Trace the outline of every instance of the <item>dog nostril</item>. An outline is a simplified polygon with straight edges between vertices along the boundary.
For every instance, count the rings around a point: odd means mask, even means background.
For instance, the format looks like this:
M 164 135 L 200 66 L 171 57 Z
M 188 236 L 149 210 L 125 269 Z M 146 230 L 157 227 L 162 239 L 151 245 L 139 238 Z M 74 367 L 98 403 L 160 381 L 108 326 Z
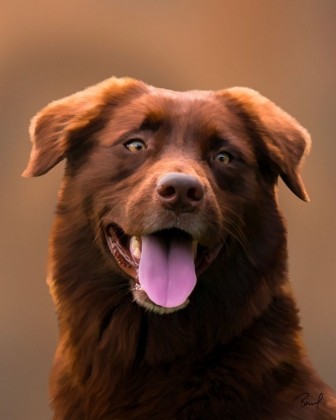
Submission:
M 162 185 L 157 187 L 157 193 L 162 197 L 167 198 L 172 197 L 176 194 L 176 190 L 175 189 L 173 186 L 166 186 Z
M 192 188 L 188 190 L 187 195 L 191 200 L 198 201 L 202 200 L 204 193 L 203 195 L 203 190 L 200 188 Z

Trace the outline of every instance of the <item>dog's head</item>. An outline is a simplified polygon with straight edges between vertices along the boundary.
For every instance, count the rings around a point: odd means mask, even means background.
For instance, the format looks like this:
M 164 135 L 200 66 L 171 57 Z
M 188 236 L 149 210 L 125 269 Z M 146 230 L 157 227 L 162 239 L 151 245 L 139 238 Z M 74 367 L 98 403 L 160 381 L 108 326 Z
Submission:
M 256 91 L 245 88 L 233 88 L 216 92 L 208 91 L 175 92 L 152 87 L 132 79 L 112 79 L 50 104 L 33 118 L 30 130 L 33 146 L 30 160 L 23 176 L 42 176 L 65 157 L 66 161 L 65 180 L 60 203 L 75 217 L 81 210 L 93 233 L 101 232 L 94 245 L 100 247 L 112 269 L 121 273 L 130 283 L 135 300 L 141 305 L 159 312 L 167 312 L 185 307 L 199 276 L 207 270 L 217 257 L 220 250 L 229 247 L 229 238 L 243 242 L 249 210 L 269 202 L 276 203 L 276 184 L 279 175 L 293 192 L 302 200 L 309 201 L 300 176 L 301 164 L 310 147 L 310 136 L 294 119 Z

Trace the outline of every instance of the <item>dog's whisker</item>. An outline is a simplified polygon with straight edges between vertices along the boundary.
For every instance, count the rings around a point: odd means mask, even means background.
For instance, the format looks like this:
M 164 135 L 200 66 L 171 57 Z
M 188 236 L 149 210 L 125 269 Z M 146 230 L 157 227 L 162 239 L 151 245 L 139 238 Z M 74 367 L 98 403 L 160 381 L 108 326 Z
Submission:
M 238 212 L 236 212 L 232 209 L 228 207 L 218 203 L 218 207 L 219 206 L 221 210 L 227 211 L 233 214 L 235 218 L 236 218 L 240 221 L 242 225 L 245 225 L 245 222 L 243 218 L 236 213 Z
M 99 225 L 97 229 L 96 235 L 95 236 L 93 240 L 93 243 L 95 243 L 101 234 L 102 233 L 102 229 L 103 229 L 101 225 Z

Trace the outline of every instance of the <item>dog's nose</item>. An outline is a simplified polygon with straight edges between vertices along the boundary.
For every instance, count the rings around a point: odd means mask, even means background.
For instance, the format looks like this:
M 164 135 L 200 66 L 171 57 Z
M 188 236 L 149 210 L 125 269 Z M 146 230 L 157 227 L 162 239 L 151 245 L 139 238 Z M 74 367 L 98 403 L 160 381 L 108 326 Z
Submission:
M 204 195 L 204 188 L 198 179 L 193 176 L 180 173 L 168 173 L 160 179 L 156 187 L 157 196 L 162 204 L 169 209 L 181 212 L 190 212 L 195 210 L 199 206 L 203 199 Z

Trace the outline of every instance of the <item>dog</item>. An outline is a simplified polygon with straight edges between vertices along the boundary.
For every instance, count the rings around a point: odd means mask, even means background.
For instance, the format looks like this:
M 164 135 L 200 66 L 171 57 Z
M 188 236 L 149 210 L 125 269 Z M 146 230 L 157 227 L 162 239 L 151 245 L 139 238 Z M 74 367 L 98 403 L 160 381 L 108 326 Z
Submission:
M 32 119 L 30 130 L 33 146 L 25 177 L 42 176 L 64 158 L 66 163 L 50 245 L 48 281 L 58 315 L 59 341 L 50 377 L 51 406 L 56 420 L 243 420 L 336 419 L 336 395 L 319 377 L 310 363 L 302 343 L 299 316 L 288 278 L 286 228 L 277 200 L 277 183 L 279 176 L 296 196 L 305 201 L 309 199 L 300 175 L 300 168 L 310 148 L 310 135 L 298 122 L 256 91 L 239 87 L 216 91 L 177 92 L 154 87 L 130 78 L 112 78 L 80 92 L 50 104 Z

